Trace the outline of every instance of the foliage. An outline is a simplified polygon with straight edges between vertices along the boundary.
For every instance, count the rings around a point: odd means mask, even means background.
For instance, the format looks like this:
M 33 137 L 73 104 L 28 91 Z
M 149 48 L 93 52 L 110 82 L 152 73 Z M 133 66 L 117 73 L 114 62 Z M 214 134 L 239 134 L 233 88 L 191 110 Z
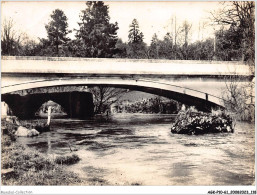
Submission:
M 145 100 L 138 102 L 133 103 L 129 105 L 120 105 L 120 108 L 121 112 L 134 113 L 153 113 L 172 114 L 177 113 L 180 107 L 179 103 L 177 101 L 171 100 L 165 100 L 159 96 L 154 97 L 156 98 L 151 98 L 147 100 Z
M 158 40 L 158 47 L 159 45 L 158 52 L 158 56 L 159 58 L 168 59 L 174 59 L 174 54 L 175 52 L 173 44 L 173 39 L 171 35 L 169 34 L 171 33 L 167 33 L 164 37 L 164 39 L 162 40 Z
M 255 83 L 250 81 L 242 85 L 239 85 L 240 81 L 240 78 L 229 76 L 231 77 L 227 77 L 225 82 L 226 86 L 226 90 L 221 94 L 223 94 L 222 96 L 224 104 L 227 110 L 233 113 L 235 113 L 238 120 L 253 121 L 254 121 L 255 115 L 254 91 L 254 89 Z
M 140 43 L 129 43 L 127 49 L 127 58 L 138 59 L 142 59 L 149 58 L 149 53 L 146 43 L 142 42 L 138 42 Z
M 191 32 L 192 24 L 191 24 L 187 21 L 185 20 L 180 28 L 181 28 L 180 32 L 181 38 L 181 43 L 182 43 L 180 47 L 179 48 L 179 52 L 180 58 L 182 58 L 184 60 L 188 60 L 189 58 L 189 53 L 190 51 L 188 46 L 189 44 L 189 33 Z
M 226 36 L 226 41 L 236 42 L 240 42 L 235 45 L 239 45 L 241 50 L 242 50 L 241 54 L 244 61 L 248 61 L 252 65 L 254 65 L 255 58 L 254 56 L 255 50 L 254 46 L 255 38 L 255 15 L 254 17 L 255 9 L 255 2 L 251 1 L 235 1 L 231 2 L 222 2 L 224 8 L 215 13 L 212 13 L 213 20 L 217 24 L 229 26 L 228 34 Z
M 158 39 L 157 35 L 155 32 L 154 34 L 151 41 L 150 48 L 150 53 L 151 51 L 150 57 L 153 58 L 158 59 L 159 57 L 159 53 L 160 43 L 159 45 L 160 41 Z
M 102 57 L 100 58 L 108 57 L 112 57 L 115 52 L 115 46 L 118 39 L 117 36 L 118 25 L 117 22 L 113 24 L 110 21 L 108 6 L 103 4 L 105 3 L 101 1 L 86 1 L 87 9 L 83 10 L 80 16 L 81 22 L 79 22 L 79 28 L 77 31 L 76 37 L 80 45 L 80 49 L 82 49 L 82 52 L 80 52 L 79 56 L 86 57 Z
M 65 49 L 63 48 L 67 47 L 67 43 L 70 39 L 66 36 L 72 31 L 68 30 L 68 25 L 67 18 L 62 10 L 58 9 L 55 9 L 51 15 L 51 21 L 45 26 L 47 33 L 48 39 L 41 39 L 41 41 L 44 47 L 42 48 L 46 51 L 44 51 L 47 55 L 60 56 L 64 56 Z
M 131 24 L 132 25 L 129 25 L 130 28 L 128 37 L 129 39 L 129 43 L 139 43 L 143 42 L 143 38 L 144 36 L 142 32 L 140 32 L 139 27 L 138 21 L 135 19 L 134 18 Z
M 188 48 L 189 48 L 188 57 L 189 60 L 212 60 L 214 55 L 214 48 L 213 39 L 208 39 L 204 41 L 198 41 L 189 45 Z
M 223 28 L 219 29 L 221 30 L 216 31 L 215 35 L 216 37 L 216 53 L 215 51 L 216 57 L 220 60 L 228 61 L 235 60 L 241 60 L 242 54 L 242 50 L 241 45 L 242 35 L 240 32 L 236 31 L 232 28 L 230 28 L 227 30 L 226 30 Z
M 96 86 L 96 87 L 89 88 L 89 90 L 93 95 L 93 99 L 95 107 L 94 112 L 97 114 L 102 113 L 109 109 L 111 104 L 117 102 L 122 95 L 128 91 L 126 89 L 122 89 L 109 87 Z
M 255 42 L 255 19 L 254 15 L 255 9 L 255 2 L 251 1 L 235 1 L 231 2 L 224 2 L 222 7 L 224 8 L 215 13 L 212 13 L 213 19 L 215 23 L 224 26 L 216 33 L 217 41 L 217 49 L 216 54 L 219 60 L 242 60 L 247 62 L 250 66 L 250 70 L 252 75 L 254 75 L 254 71 L 255 59 L 254 52 L 255 54 L 254 40 Z M 226 108 L 231 112 L 234 112 L 239 120 L 246 120 L 250 121 L 254 120 L 254 110 L 255 104 L 253 100 L 254 98 L 254 93 L 255 83 L 252 81 L 246 82 L 243 86 L 238 84 L 238 80 L 240 82 L 241 77 L 227 77 L 225 83 L 226 81 L 226 89 L 223 94 L 224 103 Z M 235 75 L 237 75 L 236 70 L 235 71 Z
M 118 23 L 110 24 L 109 7 L 101 1 L 86 2 L 86 9 L 81 11 L 79 28 L 76 32 L 76 39 L 70 40 L 66 37 L 70 31 L 68 29 L 68 20 L 62 10 L 56 9 L 51 15 L 51 21 L 45 26 L 48 38 L 39 38 L 40 42 L 31 39 L 25 34 L 15 30 L 15 25 L 12 19 L 4 20 L 2 27 L 1 43 L 2 55 L 47 56 L 87 57 L 108 57 L 145 59 L 143 58 L 162 59 L 193 60 L 239 60 L 243 59 L 249 64 L 254 65 L 254 49 L 255 34 L 254 21 L 255 2 L 222 2 L 223 7 L 222 9 L 212 13 L 212 19 L 215 24 L 221 25 L 220 29 L 216 31 L 214 40 L 210 38 L 192 43 L 190 43 L 190 39 L 192 26 L 188 21 L 184 21 L 180 26 L 176 27 L 176 16 L 175 19 L 175 29 L 172 28 L 172 33 L 167 33 L 162 39 L 155 33 L 149 47 L 143 42 L 144 36 L 139 27 L 136 17 L 129 26 L 128 39 L 128 44 L 117 38 Z M 204 28 L 205 22 L 201 28 Z M 199 24 L 199 32 L 200 30 L 200 22 Z
M 1 37 L 1 54 L 4 55 L 11 55 L 15 56 L 16 55 L 20 55 L 22 44 L 21 46 L 22 37 L 22 33 L 17 32 L 14 27 L 14 23 L 13 19 L 9 18 L 11 19 L 4 19 L 3 24 L 2 22 Z
M 1 121 L 1 128 L 2 126 L 1 130 L 2 134 L 6 134 L 6 135 L 10 136 L 11 140 L 15 140 L 15 138 L 14 134 L 16 131 L 19 125 L 13 122 L 7 121 L 6 118 L 2 118 Z
M 178 114 L 172 127 L 171 130 L 172 133 L 181 134 L 197 135 L 201 134 L 212 133 L 222 133 L 226 132 L 233 133 L 234 129 L 234 124 L 232 118 L 228 114 L 223 111 L 214 112 L 212 113 L 207 113 L 199 112 L 194 108 L 190 107 L 189 109 L 185 110 L 181 110 Z
M 127 53 L 128 45 L 127 43 L 123 43 L 122 39 L 118 39 L 115 47 L 116 49 L 116 51 L 114 57 L 117 58 L 125 58 L 127 57 Z
M 39 55 L 40 50 L 39 45 L 35 40 L 32 40 L 28 37 L 27 36 L 23 44 L 22 45 L 22 53 L 21 51 L 20 55 L 29 56 L 35 56 Z
M 78 156 L 79 155 L 73 154 L 71 155 L 73 156 L 59 156 L 55 158 L 55 163 L 65 165 L 71 165 L 76 163 L 81 160 L 80 159 Z
M 128 40 L 129 39 L 127 50 L 127 57 L 130 58 L 146 58 L 148 57 L 147 52 L 147 47 L 145 43 L 143 41 L 144 36 L 142 32 L 140 32 L 139 27 L 138 21 L 135 19 L 134 18 L 132 22 L 129 26 L 130 30 L 129 28 Z

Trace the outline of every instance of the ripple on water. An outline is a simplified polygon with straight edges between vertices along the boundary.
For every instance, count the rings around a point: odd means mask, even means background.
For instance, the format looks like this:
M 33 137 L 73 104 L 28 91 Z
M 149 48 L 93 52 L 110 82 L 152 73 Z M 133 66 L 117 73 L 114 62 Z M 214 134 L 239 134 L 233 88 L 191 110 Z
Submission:
M 18 138 L 18 141 L 36 149 L 43 153 L 56 154 L 70 154 L 70 148 L 79 150 L 75 152 L 82 159 L 77 164 L 69 166 L 69 169 L 79 174 L 81 178 L 87 179 L 90 184 L 129 185 L 135 183 L 143 185 L 251 185 L 254 181 L 254 176 L 255 153 L 254 146 L 255 142 L 254 133 L 254 124 L 242 123 L 237 123 L 235 133 L 231 134 L 211 134 L 196 136 L 173 134 L 170 132 L 172 117 L 167 115 L 131 115 L 127 114 L 108 118 L 97 117 L 89 120 L 53 119 L 50 132 L 43 133 L 35 138 Z

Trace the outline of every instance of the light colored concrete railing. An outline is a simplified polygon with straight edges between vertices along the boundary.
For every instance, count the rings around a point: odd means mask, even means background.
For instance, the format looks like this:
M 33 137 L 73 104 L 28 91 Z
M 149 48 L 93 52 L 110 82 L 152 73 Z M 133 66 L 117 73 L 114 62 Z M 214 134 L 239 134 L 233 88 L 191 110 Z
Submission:
M 42 57 L 34 56 L 36 57 L 2 56 L 2 73 L 62 73 L 85 74 L 135 74 L 172 75 L 186 75 L 191 76 L 196 75 L 219 76 L 235 75 L 248 76 L 252 74 L 249 67 L 241 62 L 231 62 L 209 61 L 196 61 L 152 60 L 120 59 L 92 58 L 46 57 Z

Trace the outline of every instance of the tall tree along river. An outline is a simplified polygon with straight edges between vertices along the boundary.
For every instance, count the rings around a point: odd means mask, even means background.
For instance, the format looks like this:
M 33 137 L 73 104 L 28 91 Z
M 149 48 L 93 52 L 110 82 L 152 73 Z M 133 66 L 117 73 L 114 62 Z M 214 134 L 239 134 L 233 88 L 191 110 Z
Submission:
M 235 133 L 214 134 L 200 135 L 185 135 L 173 134 L 170 132 L 171 124 L 174 120 L 174 116 L 170 115 L 124 114 L 119 114 L 109 117 L 96 117 L 89 120 L 53 119 L 50 132 L 45 132 L 34 138 L 19 137 L 18 142 L 25 144 L 41 152 L 51 155 L 63 155 L 71 154 L 70 147 L 81 159 L 77 164 L 71 165 L 67 168 L 76 173 L 83 179 L 106 185 L 253 185 L 255 178 L 254 168 L 255 156 L 255 133 L 254 124 L 239 122 L 236 123 Z

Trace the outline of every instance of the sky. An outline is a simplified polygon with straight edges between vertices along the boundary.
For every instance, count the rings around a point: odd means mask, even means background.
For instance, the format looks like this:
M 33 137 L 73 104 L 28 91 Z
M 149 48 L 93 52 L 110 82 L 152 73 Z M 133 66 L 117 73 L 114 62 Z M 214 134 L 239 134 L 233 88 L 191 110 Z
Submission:
M 181 25 L 185 19 L 192 24 L 192 29 L 190 35 L 190 42 L 191 42 L 213 36 L 213 26 L 206 26 L 204 30 L 199 30 L 199 21 L 201 27 L 204 20 L 209 24 L 207 19 L 211 15 L 208 13 L 219 6 L 219 2 L 123 2 L 111 2 L 109 1 L 104 3 L 109 6 L 110 21 L 113 23 L 117 21 L 119 26 L 118 35 L 124 42 L 128 42 L 128 36 L 129 26 L 134 18 L 138 19 L 140 29 L 144 35 L 144 41 L 149 45 L 151 41 L 153 34 L 156 33 L 159 39 L 162 39 L 167 32 L 171 32 L 175 24 L 174 19 L 176 15 L 177 27 Z M 26 33 L 30 38 L 37 39 L 38 37 L 42 38 L 46 38 L 47 34 L 46 33 L 45 26 L 50 20 L 51 13 L 57 8 L 63 10 L 68 19 L 69 30 L 78 29 L 78 23 L 80 20 L 79 16 L 82 10 L 86 8 L 85 2 L 72 2 L 66 1 L 62 2 L 58 1 L 54 2 L 33 2 L 29 1 L 27 2 L 2 2 L 1 7 L 1 18 L 2 22 L 6 18 L 12 18 L 15 23 L 15 28 L 19 31 Z M 74 30 L 69 36 L 74 39 L 75 32 Z M 173 17 L 173 25 L 172 23 L 172 19 Z

